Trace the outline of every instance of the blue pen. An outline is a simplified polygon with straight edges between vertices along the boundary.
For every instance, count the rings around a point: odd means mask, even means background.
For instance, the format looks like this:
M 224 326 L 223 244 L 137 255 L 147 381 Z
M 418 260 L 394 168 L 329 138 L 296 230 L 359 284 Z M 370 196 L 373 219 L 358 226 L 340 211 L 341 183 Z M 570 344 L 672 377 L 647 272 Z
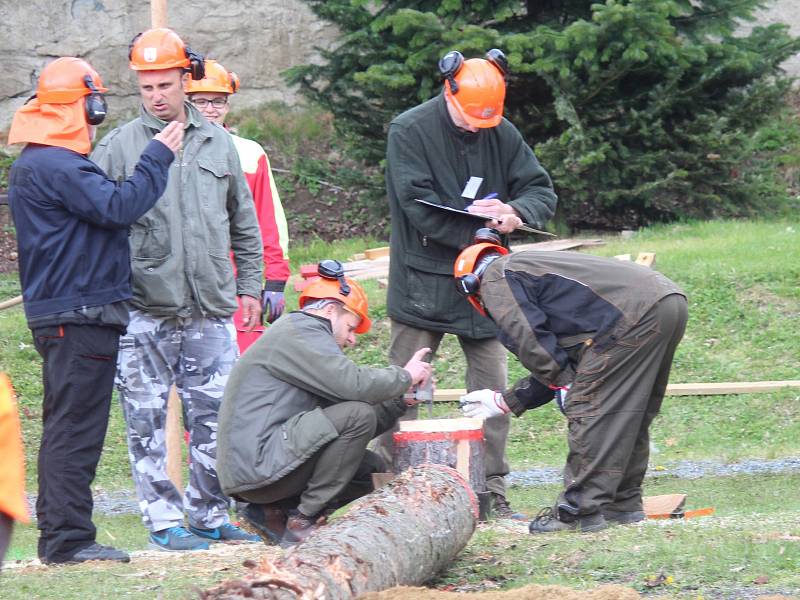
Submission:
M 498 194 L 496 192 L 492 192 L 485 196 L 484 200 L 485 199 L 494 199 L 498 198 Z

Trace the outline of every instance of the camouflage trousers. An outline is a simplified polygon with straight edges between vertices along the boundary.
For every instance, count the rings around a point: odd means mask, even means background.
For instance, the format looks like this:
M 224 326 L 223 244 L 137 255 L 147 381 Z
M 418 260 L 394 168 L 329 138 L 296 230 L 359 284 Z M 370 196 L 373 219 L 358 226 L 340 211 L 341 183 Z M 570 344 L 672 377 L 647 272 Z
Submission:
M 116 381 L 127 428 L 128 445 L 133 477 L 145 526 L 153 532 L 183 524 L 185 511 L 190 525 L 205 528 L 215 528 L 228 521 L 229 500 L 221 490 L 215 468 L 219 408 L 228 376 L 238 356 L 236 333 L 231 319 L 201 316 L 164 318 L 133 309 L 126 334 L 120 340 Z M 167 476 L 165 427 L 169 392 L 172 384 L 176 386 L 182 405 L 184 426 L 189 436 L 190 463 L 188 484 L 183 491 L 178 490 Z

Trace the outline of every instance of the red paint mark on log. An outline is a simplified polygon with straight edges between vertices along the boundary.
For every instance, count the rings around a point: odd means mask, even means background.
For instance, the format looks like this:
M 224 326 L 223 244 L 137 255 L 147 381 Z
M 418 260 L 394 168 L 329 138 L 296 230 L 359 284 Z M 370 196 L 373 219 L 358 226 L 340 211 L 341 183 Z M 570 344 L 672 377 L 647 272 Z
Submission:
M 401 445 L 413 442 L 421 442 L 451 440 L 456 441 L 462 440 L 477 441 L 482 441 L 484 437 L 481 429 L 476 429 L 472 430 L 466 430 L 442 432 L 425 432 L 417 431 L 397 432 L 393 434 L 394 442 Z

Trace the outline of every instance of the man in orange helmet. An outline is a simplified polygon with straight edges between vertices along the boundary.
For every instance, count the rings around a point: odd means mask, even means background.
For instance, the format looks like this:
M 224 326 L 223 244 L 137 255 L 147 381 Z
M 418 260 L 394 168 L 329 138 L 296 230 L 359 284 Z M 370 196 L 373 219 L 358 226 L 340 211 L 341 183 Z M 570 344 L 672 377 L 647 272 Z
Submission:
M 459 52 L 450 52 L 438 63 L 445 80 L 442 94 L 394 118 L 388 129 L 386 182 L 391 212 L 391 253 L 387 308 L 393 330 L 389 355 L 391 364 L 402 364 L 418 346 L 430 346 L 435 352 L 445 332 L 456 335 L 467 359 L 466 389 L 503 388 L 507 377 L 506 351 L 496 339 L 496 329 L 492 321 L 475 313 L 451 285 L 450 270 L 457 253 L 471 241 L 477 219 L 421 204 L 416 199 L 494 217 L 485 224 L 507 235 L 526 222 L 539 229 L 553 216 L 556 200 L 551 181 L 516 128 L 502 116 L 506 90 L 507 62 L 502 52 L 494 48 L 483 58 L 464 59 Z M 506 496 L 504 477 L 508 472 L 505 450 L 510 421 L 504 414 L 485 423 L 487 489 L 492 493 L 495 516 L 526 518 L 510 509 Z M 391 433 L 379 440 L 384 459 L 391 458 Z M 417 410 L 412 407 L 405 418 L 415 418 Z
M 512 413 L 518 416 L 555 399 L 567 419 L 569 452 L 564 470 L 564 488 L 552 508 L 544 509 L 528 526 L 531 533 L 566 531 L 590 532 L 604 529 L 609 523 L 625 524 L 643 520 L 642 485 L 649 458 L 649 427 L 661 407 L 675 351 L 683 335 L 687 320 L 687 301 L 680 287 L 660 273 L 634 263 L 570 252 L 522 251 L 510 255 L 491 231 L 481 230 L 474 244 L 461 251 L 453 266 L 457 287 L 479 314 L 495 320 L 501 341 L 531 373 L 507 389 L 503 386 L 472 391 L 460 399 L 466 416 L 489 418 Z
M 373 490 L 370 474 L 386 470 L 378 456 L 365 448 L 374 435 L 386 431 L 414 400 L 404 400 L 403 395 L 414 385 L 428 381 L 432 369 L 423 359 L 429 348 L 418 349 L 403 367 L 372 368 L 355 365 L 342 350 L 356 344 L 356 336 L 370 330 L 367 297 L 357 282 L 345 277 L 341 262 L 328 260 L 319 264 L 320 277 L 302 291 L 299 301 L 301 310 L 289 313 L 272 325 L 233 368 L 220 414 L 219 445 L 219 471 L 224 491 L 234 497 L 249 503 L 242 515 L 270 543 L 293 544 L 305 538 L 327 512 Z
M 121 177 L 132 168 L 134 157 L 154 135 L 175 120 L 185 123 L 185 142 L 162 201 L 133 225 L 130 240 L 133 260 L 133 296 L 128 333 L 121 339 L 117 383 L 127 426 L 133 475 L 151 545 L 161 551 L 205 550 L 210 542 L 258 539 L 230 523 L 227 498 L 222 493 L 215 468 L 217 417 L 225 383 L 239 352 L 232 317 L 241 302 L 244 328 L 251 330 L 260 322 L 263 260 L 260 235 L 252 198 L 231 136 L 220 127 L 207 121 L 185 97 L 184 87 L 188 79 L 203 79 L 203 58 L 189 49 L 175 32 L 161 28 L 148 30 L 133 39 L 129 51 L 130 68 L 136 73 L 142 104 L 139 117 L 107 134 L 91 155 L 111 176 Z M 169 390 L 174 383 L 182 400 L 185 429 L 189 432 L 190 476 L 186 490 L 178 490 L 166 474 L 164 429 Z
M 43 430 L 38 460 L 37 524 L 40 532 L 38 555 L 44 563 L 81 562 L 91 560 L 129 561 L 127 553 L 95 543 L 96 530 L 91 520 L 93 502 L 91 488 L 107 428 L 119 339 L 128 324 L 128 300 L 132 297 L 128 227 L 153 207 L 167 186 L 169 168 L 184 136 L 181 122 L 170 124 L 137 151 L 127 172 L 112 180 L 88 157 L 95 128 L 106 116 L 103 81 L 94 69 L 83 60 L 66 56 L 49 63 L 41 72 L 35 96 L 15 113 L 8 142 L 27 144 L 9 173 L 9 200 L 16 228 L 25 313 L 38 352 L 43 360 Z
M 288 258 L 288 226 L 266 152 L 257 142 L 231 134 L 252 194 L 261 232 L 264 258 L 264 287 L 262 293 L 262 321 L 272 323 L 282 314 L 285 306 L 284 289 L 290 273 Z M 189 99 L 208 120 L 225 127 L 225 119 L 230 109 L 230 96 L 238 91 L 240 83 L 237 74 L 227 71 L 218 61 L 207 59 L 205 63 L 205 77 L 200 80 L 189 79 L 184 87 Z M 249 332 L 243 325 L 243 312 L 240 308 L 233 316 L 240 352 L 244 352 L 265 330 L 261 324 Z

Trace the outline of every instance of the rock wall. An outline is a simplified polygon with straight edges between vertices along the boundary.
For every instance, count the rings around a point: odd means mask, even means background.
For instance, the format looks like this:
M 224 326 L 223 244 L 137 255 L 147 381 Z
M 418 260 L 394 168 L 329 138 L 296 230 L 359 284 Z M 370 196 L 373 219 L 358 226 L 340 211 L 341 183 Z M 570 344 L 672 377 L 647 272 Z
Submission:
M 0 0 L 0 59 L 4 67 L 4 77 L 0 79 L 0 131 L 6 131 L 14 112 L 32 93 L 41 68 L 55 57 L 69 55 L 84 57 L 98 70 L 109 90 L 108 99 L 111 119 L 134 113 L 138 105 L 135 77 L 127 65 L 128 44 L 135 34 L 150 27 L 150 2 L 138 0 Z M 194 49 L 220 62 L 241 77 L 242 87 L 235 97 L 236 106 L 247 106 L 273 100 L 295 103 L 297 97 L 278 74 L 287 67 L 320 60 L 315 46 L 330 47 L 336 35 L 335 28 L 317 19 L 304 2 L 297 0 L 173 0 L 168 3 L 168 24 Z
M 133 113 L 138 105 L 134 74 L 127 67 L 128 44 L 133 35 L 151 26 L 149 2 L 138 0 L 0 0 L 0 58 L 4 67 L 4 76 L 0 81 L 0 132 L 7 129 L 14 111 L 30 96 L 41 68 L 52 58 L 67 55 L 81 56 L 89 60 L 101 74 L 109 90 L 109 102 L 112 120 Z M 248 106 L 271 100 L 279 100 L 292 104 L 298 98 L 278 74 L 285 68 L 320 60 L 315 47 L 329 48 L 334 42 L 337 29 L 318 20 L 302 0 L 173 0 L 169 3 L 168 22 L 192 48 L 217 60 L 241 76 L 242 88 L 235 98 L 236 106 Z M 759 14 L 761 23 L 785 22 L 791 24 L 793 34 L 800 36 L 800 11 L 796 9 L 797 0 L 776 0 Z M 787 61 L 786 69 L 800 77 L 800 56 Z

